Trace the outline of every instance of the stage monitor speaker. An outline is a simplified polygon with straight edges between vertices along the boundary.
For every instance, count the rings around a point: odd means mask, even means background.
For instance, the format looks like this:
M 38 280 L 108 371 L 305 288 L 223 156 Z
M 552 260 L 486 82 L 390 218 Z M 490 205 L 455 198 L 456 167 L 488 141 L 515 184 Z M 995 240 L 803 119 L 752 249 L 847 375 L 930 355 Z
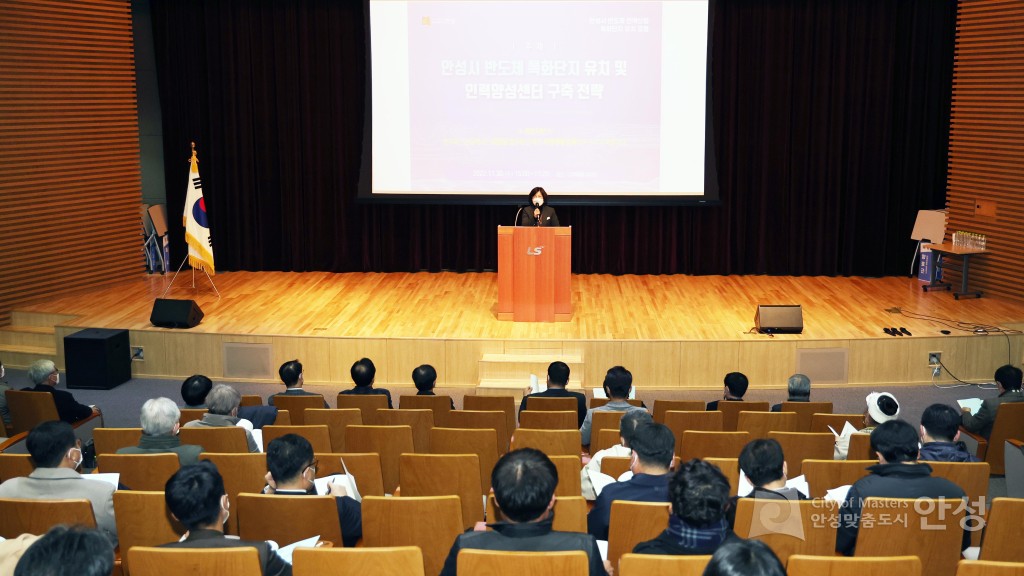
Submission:
M 128 330 L 90 328 L 63 337 L 67 384 L 68 389 L 95 389 L 108 390 L 132 379 L 131 362 Z
M 151 314 L 150 321 L 155 326 L 170 328 L 191 328 L 197 326 L 205 315 L 194 300 L 162 299 L 156 299 Z
M 758 305 L 754 321 L 757 332 L 769 334 L 801 334 L 803 329 L 802 310 L 800 305 Z

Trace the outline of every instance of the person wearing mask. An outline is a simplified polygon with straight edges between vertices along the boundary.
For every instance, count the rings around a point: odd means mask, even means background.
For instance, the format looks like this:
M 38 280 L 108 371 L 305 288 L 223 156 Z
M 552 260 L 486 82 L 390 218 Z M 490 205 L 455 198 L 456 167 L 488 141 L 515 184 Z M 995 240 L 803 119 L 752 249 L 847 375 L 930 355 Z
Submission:
M 560 226 L 556 212 L 548 203 L 548 197 L 546 191 L 541 187 L 534 187 L 529 194 L 529 206 L 520 209 L 518 218 L 517 225 L 522 226 Z

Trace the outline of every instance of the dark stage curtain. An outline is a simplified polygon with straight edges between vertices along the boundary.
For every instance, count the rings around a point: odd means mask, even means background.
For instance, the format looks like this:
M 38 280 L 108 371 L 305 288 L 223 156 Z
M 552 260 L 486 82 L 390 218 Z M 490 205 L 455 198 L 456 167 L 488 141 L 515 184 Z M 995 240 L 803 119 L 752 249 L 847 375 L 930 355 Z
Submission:
M 573 270 L 580 273 L 844 275 L 905 275 L 913 246 L 909 237 L 917 210 L 944 205 L 956 3 L 930 0 L 717 0 L 712 53 L 714 123 L 722 202 L 716 207 L 613 207 L 556 205 L 562 223 L 574 226 Z M 496 225 L 513 223 L 514 206 L 357 204 L 355 198 L 363 135 L 366 52 L 366 8 L 362 0 L 153 0 L 153 23 L 163 119 L 169 213 L 180 214 L 184 199 L 190 140 L 196 141 L 219 270 L 349 271 L 487 270 L 496 268 Z M 183 231 L 175 226 L 171 242 L 182 254 Z

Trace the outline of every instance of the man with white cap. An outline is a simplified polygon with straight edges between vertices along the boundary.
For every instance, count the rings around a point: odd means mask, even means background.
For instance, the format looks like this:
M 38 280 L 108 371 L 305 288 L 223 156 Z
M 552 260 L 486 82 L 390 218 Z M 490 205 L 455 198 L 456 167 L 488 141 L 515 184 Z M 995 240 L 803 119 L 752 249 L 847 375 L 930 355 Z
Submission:
M 863 415 L 864 428 L 854 433 L 857 434 L 870 434 L 880 424 L 897 419 L 900 413 L 900 406 L 892 394 L 885 392 L 873 392 L 866 396 L 866 408 Z M 834 454 L 834 460 L 846 460 L 851 436 L 843 434 L 836 439 Z

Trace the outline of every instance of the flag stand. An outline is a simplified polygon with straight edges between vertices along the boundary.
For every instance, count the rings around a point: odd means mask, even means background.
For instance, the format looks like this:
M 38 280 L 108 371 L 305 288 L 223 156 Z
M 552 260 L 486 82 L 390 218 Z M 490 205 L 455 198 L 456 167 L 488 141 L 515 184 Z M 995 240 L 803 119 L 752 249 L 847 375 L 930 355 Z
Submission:
M 163 298 L 167 293 L 183 267 L 188 258 L 187 254 L 160 297 Z M 204 268 L 203 271 L 206 275 L 218 298 L 221 298 L 221 295 L 210 275 Z M 192 288 L 196 289 L 195 278 L 195 268 L 192 268 Z

